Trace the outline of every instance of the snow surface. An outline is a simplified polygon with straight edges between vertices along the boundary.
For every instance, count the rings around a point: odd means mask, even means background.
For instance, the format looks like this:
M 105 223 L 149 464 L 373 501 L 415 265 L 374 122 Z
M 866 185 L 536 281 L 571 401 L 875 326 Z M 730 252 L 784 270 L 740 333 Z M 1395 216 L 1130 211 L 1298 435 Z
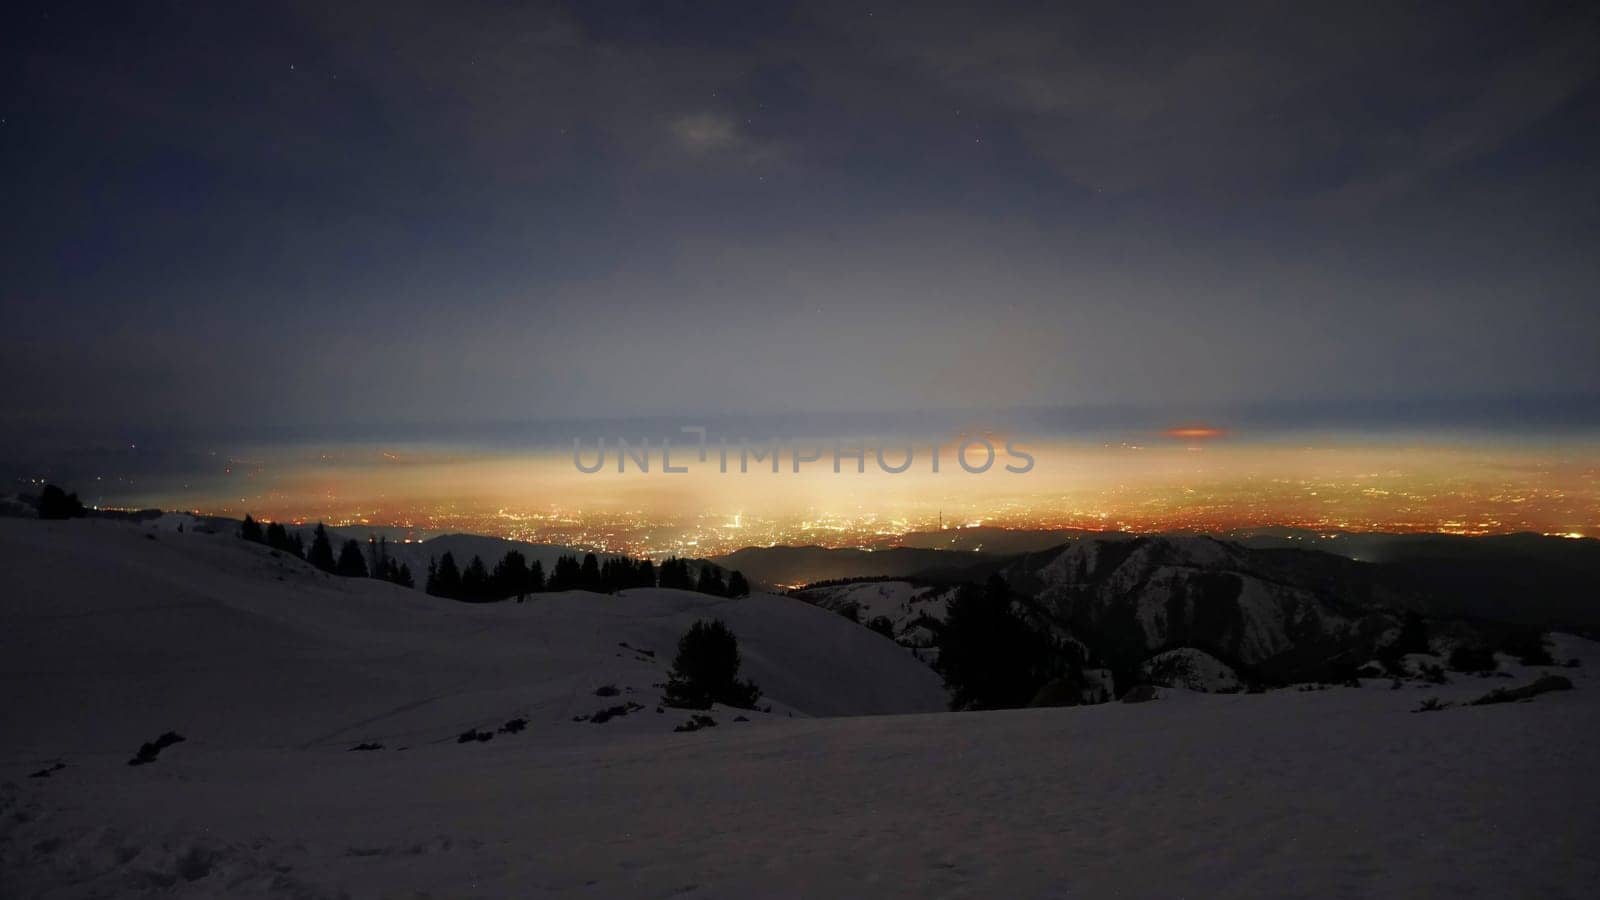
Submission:
M 1560 635 L 1552 652 L 1581 668 L 1506 666 L 1509 678 L 1453 676 L 1448 685 L 1368 680 L 1363 687 L 1221 695 L 1163 689 L 1155 702 L 986 713 L 787 718 L 788 709 L 815 715 L 913 709 L 942 702 L 930 672 L 893 643 L 836 615 L 784 597 L 723 601 L 665 590 L 608 598 L 576 594 L 484 607 L 450 603 L 377 583 L 335 580 L 223 536 L 159 533 L 104 522 L 0 522 L 0 676 L 0 897 L 177 896 L 630 897 L 1593 896 L 1600 874 L 1593 753 L 1600 730 L 1600 645 Z M 777 711 L 741 723 L 719 708 L 716 728 L 671 734 L 684 712 L 647 709 L 599 726 L 569 718 L 632 697 L 649 704 L 677 632 L 708 611 L 728 619 Z M 1571 677 L 1578 689 L 1496 706 L 1462 705 L 1495 687 L 1522 685 L 1546 670 Z M 125 765 L 139 744 L 171 728 L 188 737 L 147 766 Z M 459 745 L 456 732 L 527 714 L 527 731 Z M 1412 712 L 1432 696 L 1455 705 L 1438 712 Z M 382 751 L 346 752 L 358 740 L 384 743 Z M 616 683 L 619 697 L 594 697 L 600 683 Z M 655 650 L 655 661 L 617 643 Z M 26 774 L 64 762 L 45 779 Z
M 609 730 L 671 731 L 670 715 L 653 713 L 681 634 L 699 618 L 722 618 L 740 639 L 745 676 L 759 683 L 776 715 L 847 715 L 944 710 L 946 698 L 938 677 L 892 641 L 794 598 L 759 594 L 733 600 L 674 590 L 632 590 L 614 596 L 575 592 L 537 595 L 524 603 L 462 604 L 374 580 L 335 578 L 263 547 L 223 535 L 148 531 L 120 523 L 91 520 L 61 522 L 0 521 L 0 560 L 12 585 L 3 607 L 0 653 L 9 687 L 1 749 L 24 754 L 136 749 L 140 742 L 172 728 L 222 746 L 287 747 L 343 746 L 362 741 L 428 741 L 519 717 L 554 725 L 631 699 L 649 710 L 605 723 Z M 607 684 L 618 688 L 616 697 L 595 696 Z
M 897 639 L 909 645 L 924 646 L 932 642 L 933 634 L 926 626 L 918 623 L 925 618 L 941 622 L 948 616 L 948 605 L 957 592 L 953 587 L 918 585 L 903 581 L 867 581 L 810 588 L 797 595 L 821 607 L 837 612 L 851 606 L 857 607 L 859 621 L 864 624 L 880 616 L 891 619 Z

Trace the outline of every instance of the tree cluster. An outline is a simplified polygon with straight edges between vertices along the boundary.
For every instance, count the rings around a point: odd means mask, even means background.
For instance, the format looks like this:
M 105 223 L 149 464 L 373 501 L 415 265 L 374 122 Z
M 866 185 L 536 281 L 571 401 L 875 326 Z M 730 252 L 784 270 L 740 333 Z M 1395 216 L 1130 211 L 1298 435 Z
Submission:
M 953 709 L 988 709 L 1026 707 L 1043 686 L 1062 673 L 1063 661 L 1049 636 L 1035 628 L 1013 608 L 1012 590 L 1002 576 L 992 575 L 982 589 L 971 586 L 963 587 L 951 601 L 946 619 L 938 634 L 939 656 L 935 667 L 944 679 Z
M 447 551 L 441 558 L 430 560 L 425 586 L 427 594 L 469 602 L 490 602 L 515 597 L 520 601 L 528 594 L 546 590 L 546 581 L 542 564 L 535 560 L 530 566 L 522 552 L 511 550 L 491 569 L 475 554 L 464 569 L 459 566 L 452 553 Z
M 239 537 L 247 541 L 265 545 L 274 550 L 303 559 L 305 552 L 303 541 L 298 533 L 291 533 L 279 522 L 269 522 L 263 530 L 262 524 L 247 513 L 242 523 Z
M 428 594 L 470 602 L 492 602 L 514 597 L 519 601 L 534 593 L 579 590 L 610 594 L 629 589 L 656 586 L 696 591 L 726 597 L 749 595 L 750 586 L 740 571 L 729 572 L 725 581 L 721 569 L 706 562 L 694 573 L 687 559 L 670 558 L 657 567 L 650 559 L 615 556 L 602 560 L 594 554 L 560 556 L 547 577 L 540 561 L 529 562 L 523 552 L 511 550 L 491 568 L 476 555 L 463 568 L 450 551 L 430 560 L 424 588 Z M 305 560 L 323 571 L 346 577 L 374 577 L 408 587 L 416 586 L 411 569 L 391 555 L 386 537 L 369 538 L 365 552 L 357 541 L 348 539 L 336 549 L 324 524 L 317 524 L 308 550 L 298 532 L 291 532 L 278 522 L 264 524 L 246 514 L 238 536 Z
M 719 569 L 708 564 L 701 567 L 698 577 L 691 574 L 687 561 L 671 557 L 658 568 L 650 559 L 615 556 L 601 560 L 595 553 L 559 556 L 547 577 L 540 562 L 529 563 L 521 552 L 512 549 L 491 569 L 475 555 L 463 570 L 450 552 L 430 562 L 425 588 L 432 595 L 473 602 L 497 601 L 516 596 L 519 601 L 533 593 L 579 590 L 600 593 L 613 593 L 634 588 L 671 587 L 730 597 L 748 595 L 750 587 L 740 572 L 734 571 L 724 583 Z
M 69 494 L 55 484 L 47 484 L 41 492 L 36 505 L 37 513 L 40 519 L 61 520 L 72 518 L 80 518 L 86 516 L 86 510 L 75 492 Z
M 724 597 L 740 597 L 750 594 L 750 588 L 744 576 L 737 569 L 729 572 L 726 581 L 720 568 L 709 563 L 701 563 L 697 573 L 692 573 L 688 560 L 670 556 L 660 567 L 660 587 L 694 591 Z
M 330 536 L 322 522 L 316 525 L 311 546 L 308 552 L 299 533 L 289 531 L 282 523 L 272 522 L 265 526 L 246 513 L 238 535 L 244 540 L 265 545 L 279 552 L 303 559 L 323 571 L 345 577 L 370 577 L 382 579 L 406 587 L 414 587 L 414 580 L 408 565 L 399 562 L 389 555 L 386 538 L 369 539 L 367 552 L 363 551 L 358 541 L 348 538 L 335 554 Z
M 397 561 L 390 555 L 386 536 L 368 539 L 368 570 L 371 577 L 382 579 L 404 587 L 411 588 L 415 586 L 414 578 L 408 564 Z
M 625 589 L 656 586 L 656 568 L 650 560 L 624 557 L 611 557 L 601 562 L 595 554 L 589 552 L 580 561 L 575 555 L 565 555 L 559 558 L 553 568 L 547 589 L 551 591 L 581 590 L 602 593 L 613 593 Z
M 247 541 L 265 545 L 274 550 L 303 559 L 307 556 L 303 541 L 298 532 L 292 533 L 281 523 L 269 522 L 263 530 L 262 524 L 247 513 L 241 526 L 240 537 Z

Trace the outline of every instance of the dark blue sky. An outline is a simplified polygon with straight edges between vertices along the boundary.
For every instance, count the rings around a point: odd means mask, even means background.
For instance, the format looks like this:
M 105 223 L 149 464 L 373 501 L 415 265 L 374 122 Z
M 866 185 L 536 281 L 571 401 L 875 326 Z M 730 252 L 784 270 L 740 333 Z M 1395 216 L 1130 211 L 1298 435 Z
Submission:
M 1112 6 L 1079 15 L 1060 4 L 947 7 L 840 4 L 74 4 L 15 2 L 0 16 L 1 297 L 7 329 L 0 422 L 11 435 L 108 433 L 145 428 L 380 426 L 658 414 L 1088 407 L 1329 412 L 1347 423 L 1415 414 L 1497 421 L 1600 419 L 1600 90 L 1600 20 L 1587 4 L 1344 5 Z

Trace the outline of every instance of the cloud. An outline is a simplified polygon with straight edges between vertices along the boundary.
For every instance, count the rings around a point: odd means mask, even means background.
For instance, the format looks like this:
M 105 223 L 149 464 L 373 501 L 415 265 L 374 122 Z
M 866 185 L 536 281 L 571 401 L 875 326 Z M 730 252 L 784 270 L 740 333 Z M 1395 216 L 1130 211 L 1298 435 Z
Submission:
M 678 118 L 671 123 L 670 128 L 673 137 L 681 148 L 695 154 L 722 152 L 738 148 L 746 142 L 732 118 L 714 113 L 695 113 Z
M 1448 19 L 1402 4 L 1308 15 L 1302 7 L 1244 3 L 1226 9 L 1141 6 L 1134 12 L 1024 8 L 944 10 L 934 16 L 839 17 L 839 28 L 859 32 L 858 45 L 921 82 L 923 92 L 975 120 L 986 114 L 1004 123 L 1026 150 L 1072 184 L 1111 194 L 1181 194 L 1228 202 L 1345 193 L 1352 199 L 1398 195 L 1422 177 L 1491 153 L 1595 81 L 1595 16 L 1583 13 L 1521 14 L 1493 5 L 1460 8 Z
M 714 160 L 720 163 L 738 163 L 746 166 L 767 167 L 784 162 L 792 155 L 791 148 L 779 140 L 755 136 L 735 118 L 728 114 L 702 111 L 671 118 L 667 126 L 669 139 L 681 153 L 692 159 Z

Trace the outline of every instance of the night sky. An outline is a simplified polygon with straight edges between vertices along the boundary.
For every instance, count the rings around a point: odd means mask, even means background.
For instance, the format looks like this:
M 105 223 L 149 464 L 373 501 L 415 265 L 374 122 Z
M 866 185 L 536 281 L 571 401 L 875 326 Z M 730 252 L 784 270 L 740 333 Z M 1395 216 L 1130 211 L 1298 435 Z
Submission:
M 16 2 L 0 18 L 1 299 L 7 335 L 0 403 L 8 450 L 42 435 L 105 435 L 133 429 L 412 427 L 601 416 L 1156 407 L 1226 420 L 1229 410 L 1326 411 L 1346 426 L 1418 415 L 1480 423 L 1600 423 L 1600 17 L 1586 4 L 1234 4 L 1227 9 L 1118 3 L 1080 14 L 1057 4 L 933 8 L 853 3 L 309 4 Z

